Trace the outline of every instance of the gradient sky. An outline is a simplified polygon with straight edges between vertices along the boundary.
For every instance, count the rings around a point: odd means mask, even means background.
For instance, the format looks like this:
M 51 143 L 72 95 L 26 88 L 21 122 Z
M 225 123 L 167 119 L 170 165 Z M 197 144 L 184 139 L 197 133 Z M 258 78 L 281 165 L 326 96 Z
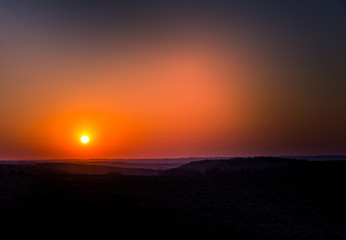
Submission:
M 290 155 L 346 154 L 346 66 L 346 2 L 341 0 L 309 1 L 296 0 L 288 1 L 220 1 L 216 0 L 184 1 L 134 1 L 30 0 L 1 0 L 0 8 L 0 159 L 85 158 L 141 158 L 209 156 Z M 89 135 L 89 144 L 80 144 L 81 135 Z

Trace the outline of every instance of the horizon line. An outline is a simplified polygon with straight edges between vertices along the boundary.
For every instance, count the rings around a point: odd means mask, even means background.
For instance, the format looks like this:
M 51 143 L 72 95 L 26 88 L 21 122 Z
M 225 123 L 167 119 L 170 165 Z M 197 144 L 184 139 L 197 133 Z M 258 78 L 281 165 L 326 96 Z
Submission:
M 71 160 L 153 160 L 174 159 L 185 159 L 202 158 L 206 159 L 221 158 L 243 158 L 264 157 L 273 157 L 286 158 L 307 157 L 346 157 L 346 154 L 320 154 L 316 155 L 259 155 L 237 156 L 200 156 L 178 157 L 164 157 L 142 158 L 90 158 L 42 158 L 20 159 L 0 159 L 0 161 L 49 161 L 53 161 L 64 160 L 62 161 Z

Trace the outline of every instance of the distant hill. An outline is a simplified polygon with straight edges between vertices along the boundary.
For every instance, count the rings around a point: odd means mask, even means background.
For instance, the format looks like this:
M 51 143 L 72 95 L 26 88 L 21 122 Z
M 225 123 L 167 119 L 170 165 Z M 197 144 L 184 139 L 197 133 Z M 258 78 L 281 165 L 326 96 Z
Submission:
M 24 162 L 26 163 L 19 163 L 14 164 L 4 163 L 0 164 L 0 175 L 17 175 L 21 174 L 22 175 L 26 174 L 35 175 L 46 175 L 63 174 L 86 175 L 104 175 L 109 174 L 132 175 L 157 175 L 160 171 L 151 169 L 131 168 L 126 168 L 106 166 L 94 165 L 87 164 L 65 163 L 52 163 L 48 162 L 34 163 Z
M 266 178 L 299 178 L 314 177 L 323 179 L 330 178 L 342 178 L 346 176 L 346 161 L 339 160 L 329 161 L 314 161 L 290 158 L 286 157 L 281 158 L 277 157 L 251 157 L 247 158 L 215 159 L 197 160 L 195 159 L 178 167 L 163 170 L 146 168 L 126 167 L 100 165 L 96 162 L 78 163 L 59 162 L 11 161 L 6 161 L 0 162 L 0 176 L 11 175 L 59 175 L 63 174 L 74 175 L 132 175 L 153 176 L 194 177 L 199 176 L 216 177 L 257 178 L 255 177 Z
M 191 176 L 228 177 L 268 177 L 281 178 L 288 177 L 288 178 L 295 177 L 319 177 L 321 178 L 326 177 L 330 178 L 343 177 L 346 170 L 346 161 L 322 161 L 314 162 L 305 160 L 301 160 L 289 158 L 265 157 L 254 157 L 252 158 L 236 158 L 224 160 L 210 160 L 196 161 L 185 164 L 177 168 L 166 170 L 161 172 L 161 175 L 172 176 Z
M 346 161 L 346 156 L 340 155 L 317 155 L 315 156 L 291 156 L 285 157 L 285 156 L 282 158 L 292 158 L 305 160 L 314 161 Z

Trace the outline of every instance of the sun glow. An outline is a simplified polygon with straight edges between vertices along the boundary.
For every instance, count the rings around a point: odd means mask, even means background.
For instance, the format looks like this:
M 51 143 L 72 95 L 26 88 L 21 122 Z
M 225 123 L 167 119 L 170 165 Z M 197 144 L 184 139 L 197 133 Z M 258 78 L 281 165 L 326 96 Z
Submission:
M 86 143 L 90 142 L 89 141 L 89 137 L 87 136 L 82 136 L 81 138 L 81 142 Z

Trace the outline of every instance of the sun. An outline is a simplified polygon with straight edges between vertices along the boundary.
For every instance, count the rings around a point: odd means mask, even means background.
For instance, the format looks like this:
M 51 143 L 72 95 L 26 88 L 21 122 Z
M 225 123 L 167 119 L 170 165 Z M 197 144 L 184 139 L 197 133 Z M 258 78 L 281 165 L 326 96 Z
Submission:
M 84 136 L 81 137 L 81 142 L 86 143 L 90 142 L 89 141 L 89 137 L 84 135 Z

